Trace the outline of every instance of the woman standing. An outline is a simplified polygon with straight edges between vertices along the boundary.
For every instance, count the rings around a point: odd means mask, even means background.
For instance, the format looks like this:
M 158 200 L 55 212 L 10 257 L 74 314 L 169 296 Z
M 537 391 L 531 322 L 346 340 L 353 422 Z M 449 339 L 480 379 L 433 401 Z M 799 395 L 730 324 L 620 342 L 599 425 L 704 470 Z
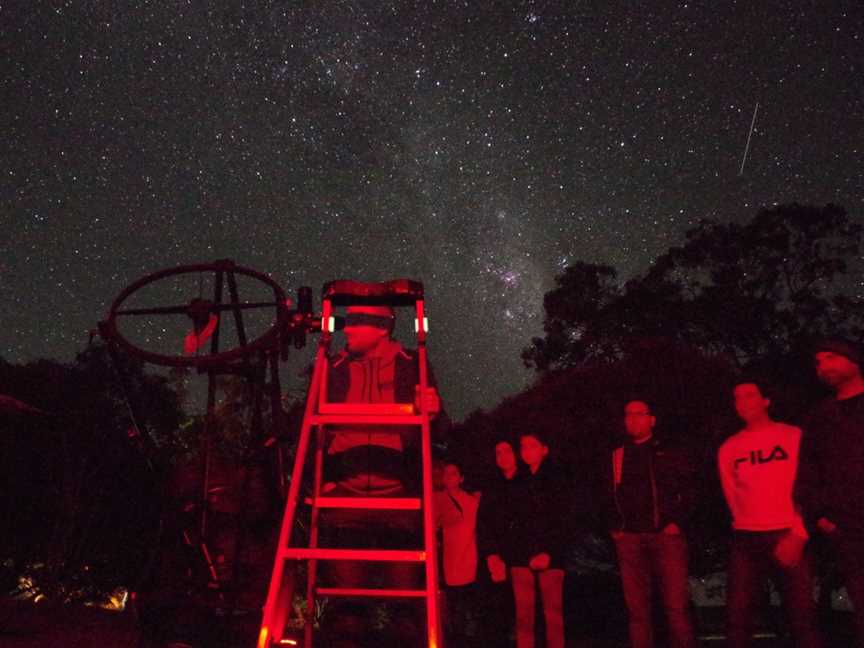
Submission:
M 505 546 L 505 561 L 510 569 L 516 608 L 516 632 L 518 648 L 533 648 L 535 639 L 534 624 L 537 586 L 540 591 L 546 631 L 546 645 L 550 648 L 564 648 L 564 632 L 562 596 L 564 575 L 561 560 L 567 538 L 571 513 L 568 494 L 569 489 L 563 474 L 549 459 L 549 447 L 538 432 L 525 432 L 520 439 L 520 455 L 527 468 L 512 490 L 513 521 L 512 536 Z
M 513 511 L 511 493 L 514 487 L 519 481 L 520 469 L 514 445 L 508 437 L 501 437 L 494 443 L 494 453 L 497 470 L 494 478 L 485 485 L 477 516 L 477 542 L 484 588 L 482 621 L 484 637 L 489 648 L 509 648 L 512 644 L 511 638 L 513 629 L 514 605 L 511 583 L 508 582 L 508 566 L 505 562 L 506 546 L 512 536 L 513 526 Z

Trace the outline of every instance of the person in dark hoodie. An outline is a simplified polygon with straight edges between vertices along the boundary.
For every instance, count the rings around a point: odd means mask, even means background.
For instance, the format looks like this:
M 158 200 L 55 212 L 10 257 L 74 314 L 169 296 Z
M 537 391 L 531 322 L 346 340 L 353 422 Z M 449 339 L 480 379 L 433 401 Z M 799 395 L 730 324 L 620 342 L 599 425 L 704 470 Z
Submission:
M 534 648 L 536 591 L 539 586 L 545 623 L 546 643 L 549 648 L 563 648 L 565 639 L 563 617 L 563 589 L 564 573 L 562 562 L 565 545 L 569 538 L 569 524 L 572 512 L 569 500 L 569 487 L 560 468 L 549 459 L 549 446 L 538 432 L 530 431 L 520 436 L 520 457 L 527 467 L 509 492 L 512 511 L 511 532 L 502 545 L 503 560 L 510 570 L 516 609 L 516 636 L 518 648 Z
M 513 605 L 512 589 L 507 581 L 508 566 L 504 561 L 504 541 L 512 535 L 513 513 L 510 494 L 519 477 L 519 466 L 515 451 L 509 439 L 502 438 L 494 444 L 495 462 L 498 470 L 495 477 L 484 489 L 477 515 L 477 540 L 480 563 L 487 570 L 490 582 L 485 598 L 487 615 L 484 624 L 484 634 L 489 646 L 499 647 L 510 645 L 509 636 L 512 629 Z
M 511 532 L 512 520 L 512 510 L 510 502 L 510 492 L 519 472 L 516 454 L 509 440 L 502 439 L 495 443 L 495 459 L 499 472 L 497 477 L 484 492 L 478 512 L 477 533 L 478 548 L 481 561 L 486 565 L 492 581 L 497 583 L 504 582 L 507 577 L 507 566 L 502 558 L 504 542 Z
M 625 405 L 624 420 L 628 441 L 611 452 L 609 528 L 616 547 L 624 596 L 628 611 L 629 633 L 632 648 L 653 648 L 655 644 L 652 617 L 652 588 L 655 577 L 658 582 L 668 626 L 670 648 L 694 648 L 696 644 L 691 618 L 688 582 L 688 547 L 686 537 L 686 524 L 695 507 L 696 495 L 695 467 L 689 455 L 679 450 L 674 451 L 660 444 L 653 435 L 656 419 L 646 401 L 633 399 Z
M 817 377 L 836 393 L 816 406 L 805 423 L 801 445 L 799 469 L 795 489 L 795 497 L 802 507 L 805 519 L 811 531 L 823 534 L 829 539 L 853 606 L 857 646 L 864 648 L 864 379 L 861 372 L 861 348 L 844 338 L 825 339 L 816 345 L 813 353 Z

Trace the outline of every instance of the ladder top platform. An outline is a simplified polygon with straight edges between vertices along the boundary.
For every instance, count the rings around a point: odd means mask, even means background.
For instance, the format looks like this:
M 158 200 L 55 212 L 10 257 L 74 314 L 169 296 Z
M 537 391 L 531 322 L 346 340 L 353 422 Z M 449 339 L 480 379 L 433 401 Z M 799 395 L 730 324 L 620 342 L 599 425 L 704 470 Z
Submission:
M 421 282 L 405 279 L 397 279 L 391 281 L 376 283 L 368 283 L 349 280 L 337 280 L 326 283 L 323 288 L 321 296 L 325 299 L 330 299 L 333 304 L 339 306 L 366 305 L 412 306 L 418 301 L 424 299 L 424 288 Z

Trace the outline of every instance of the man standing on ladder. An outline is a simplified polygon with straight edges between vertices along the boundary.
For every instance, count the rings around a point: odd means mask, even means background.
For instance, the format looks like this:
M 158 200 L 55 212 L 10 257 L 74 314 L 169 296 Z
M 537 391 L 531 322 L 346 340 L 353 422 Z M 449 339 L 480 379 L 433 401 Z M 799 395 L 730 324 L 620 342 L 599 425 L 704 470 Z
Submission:
M 330 403 L 416 403 L 423 399 L 426 411 L 435 416 L 441 408 L 437 390 L 430 386 L 425 394 L 419 394 L 419 366 L 417 353 L 405 349 L 392 337 L 395 321 L 393 310 L 386 306 L 353 305 L 347 308 L 344 331 L 347 347 L 330 360 L 327 390 Z M 322 495 L 329 497 L 407 497 L 418 495 L 421 471 L 419 461 L 419 431 L 413 426 L 344 425 L 328 427 L 324 480 Z M 414 549 L 422 546 L 421 523 L 418 511 L 399 510 L 332 509 L 321 512 L 321 530 L 330 546 Z M 333 585 L 339 587 L 366 587 L 380 575 L 387 587 L 410 589 L 420 587 L 423 566 L 409 563 L 379 563 L 359 561 L 332 561 L 327 564 L 325 573 Z M 355 646 L 369 635 L 371 615 L 361 601 L 333 600 L 334 609 L 328 610 L 325 633 L 332 637 L 330 645 L 341 647 Z M 425 624 L 420 621 L 422 611 L 416 600 L 392 603 L 391 622 L 394 638 L 404 647 L 418 645 L 425 635 Z M 430 384 L 435 385 L 430 372 Z

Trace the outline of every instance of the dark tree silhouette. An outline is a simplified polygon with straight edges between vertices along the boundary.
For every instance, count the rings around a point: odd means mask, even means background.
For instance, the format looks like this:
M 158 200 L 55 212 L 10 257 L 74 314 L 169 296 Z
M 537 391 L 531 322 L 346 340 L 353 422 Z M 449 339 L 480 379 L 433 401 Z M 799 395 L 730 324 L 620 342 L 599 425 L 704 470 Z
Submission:
M 840 207 L 829 205 L 822 208 L 792 204 L 762 210 L 747 224 L 722 224 L 706 220 L 688 233 L 685 245 L 669 249 L 644 273 L 618 288 L 614 268 L 579 263 L 566 269 L 544 300 L 546 313 L 544 338 L 535 338 L 522 355 L 527 365 L 540 371 L 573 366 L 592 360 L 609 360 L 621 356 L 628 339 L 660 335 L 691 344 L 709 354 L 724 354 L 740 367 L 787 354 L 807 338 L 837 332 L 859 339 L 864 331 L 864 302 L 846 292 L 850 285 L 848 260 L 859 258 L 862 228 Z
M 44 360 L 18 366 L 0 361 L 0 392 L 17 398 L 49 414 L 5 416 L 2 421 L 3 509 L 0 513 L 15 533 L 0 534 L 0 552 L 7 577 L 28 573 L 41 591 L 65 598 L 85 598 L 104 593 L 119 585 L 133 586 L 151 555 L 159 518 L 158 478 L 136 439 L 127 400 L 139 403 L 138 431 L 154 440 L 155 448 L 164 451 L 183 418 L 173 391 L 162 377 L 145 373 L 142 364 L 122 359 L 129 392 L 125 392 L 104 346 L 91 346 L 70 364 Z
M 534 338 L 532 347 L 524 350 L 522 356 L 528 366 L 532 366 L 541 371 L 578 365 L 592 358 L 614 357 L 618 336 L 618 323 L 610 319 L 610 308 L 623 296 L 616 282 L 618 273 L 610 266 L 578 262 L 568 267 L 556 279 L 556 287 L 544 296 L 544 308 L 546 315 L 544 326 L 546 334 L 545 338 Z

